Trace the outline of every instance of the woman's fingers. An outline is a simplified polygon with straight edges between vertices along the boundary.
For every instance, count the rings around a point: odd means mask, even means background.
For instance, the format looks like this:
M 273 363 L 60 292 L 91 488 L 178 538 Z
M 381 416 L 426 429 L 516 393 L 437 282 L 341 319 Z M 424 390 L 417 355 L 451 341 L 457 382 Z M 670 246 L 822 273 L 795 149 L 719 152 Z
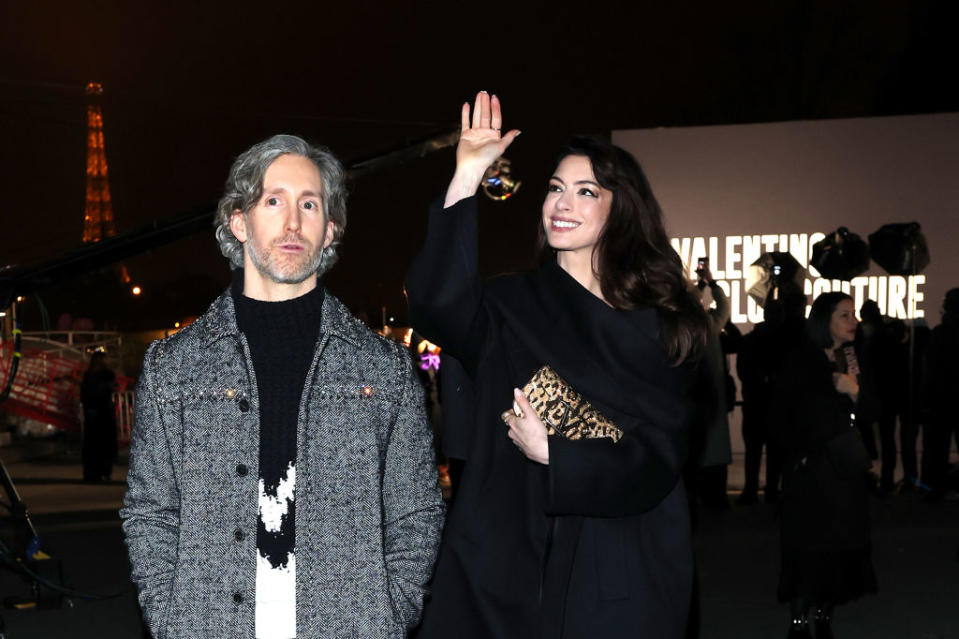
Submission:
M 469 103 L 464 103 L 461 110 L 461 132 L 476 130 L 480 137 L 476 139 L 487 141 L 497 140 L 489 135 L 491 131 L 495 131 L 498 137 L 500 154 L 509 146 L 520 133 L 519 129 L 514 129 L 505 134 L 500 134 L 502 123 L 502 108 L 499 98 L 484 91 L 480 91 L 476 96 L 472 109 L 471 116 Z
M 480 124 L 482 99 L 485 92 L 481 91 L 476 94 L 473 106 L 472 121 L 472 128 L 480 128 Z
M 480 106 L 480 127 L 486 129 L 491 128 L 491 102 L 489 93 L 484 91 L 481 95 Z
M 498 98 L 494 93 L 490 99 L 491 114 L 490 125 L 492 129 L 499 131 L 502 126 L 501 104 Z
M 518 136 L 520 135 L 521 131 L 517 129 L 514 129 L 503 135 L 500 141 L 499 151 L 500 155 L 504 154 L 507 149 Z
M 513 388 L 514 402 L 519 405 L 521 412 L 525 415 L 530 415 L 535 414 L 524 392 L 518 388 Z
M 470 122 L 468 103 L 464 106 L 461 118 L 461 126 L 464 130 L 468 128 L 479 129 L 493 129 L 499 131 L 502 125 L 501 105 L 498 98 L 485 91 L 480 91 L 476 96 L 472 111 L 472 117 Z

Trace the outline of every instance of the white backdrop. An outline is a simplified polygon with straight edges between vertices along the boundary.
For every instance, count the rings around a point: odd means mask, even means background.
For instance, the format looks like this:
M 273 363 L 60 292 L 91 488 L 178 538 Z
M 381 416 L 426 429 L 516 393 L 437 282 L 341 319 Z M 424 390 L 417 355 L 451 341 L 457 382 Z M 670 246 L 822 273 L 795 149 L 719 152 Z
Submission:
M 812 272 L 806 287 L 810 297 L 841 285 L 860 302 L 867 297 L 875 299 L 886 314 L 902 317 L 923 317 L 931 325 L 939 324 L 941 300 L 948 289 L 959 285 L 959 252 L 955 241 L 959 227 L 959 114 L 933 115 L 790 122 L 764 124 L 613 131 L 613 142 L 629 150 L 643 165 L 666 216 L 668 230 L 678 251 L 693 269 L 698 256 L 709 254 L 715 277 L 723 282 L 733 300 L 734 321 L 745 330 L 762 316 L 744 294 L 744 267 L 766 250 L 789 250 L 805 265 L 813 242 L 842 225 L 864 238 L 885 223 L 919 221 L 929 246 L 931 263 L 916 281 L 890 276 L 875 264 L 863 278 L 844 284 L 820 279 Z
M 708 253 L 715 276 L 727 289 L 733 302 L 733 319 L 745 333 L 760 316 L 744 294 L 743 268 L 758 256 L 758 251 L 789 250 L 805 265 L 815 240 L 843 225 L 864 239 L 885 223 L 919 221 L 928 244 L 932 262 L 915 282 L 890 277 L 875 263 L 862 281 L 844 285 L 860 302 L 867 297 L 875 298 L 884 312 L 901 317 L 922 316 L 931 327 L 939 323 L 941 303 L 947 289 L 959 286 L 959 114 L 950 114 L 773 123 L 764 124 L 613 131 L 613 142 L 631 152 L 641 162 L 664 212 L 670 237 L 689 267 L 694 269 L 696 258 Z M 734 452 L 743 453 L 739 409 L 729 416 Z M 807 292 L 817 294 L 842 284 L 809 277 Z M 734 467 L 729 478 L 731 487 L 742 481 Z

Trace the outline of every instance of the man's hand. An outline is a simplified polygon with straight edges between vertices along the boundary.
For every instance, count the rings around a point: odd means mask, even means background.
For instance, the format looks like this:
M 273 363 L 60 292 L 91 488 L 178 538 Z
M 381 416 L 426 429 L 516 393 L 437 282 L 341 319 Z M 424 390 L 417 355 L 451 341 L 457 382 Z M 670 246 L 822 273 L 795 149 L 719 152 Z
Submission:
M 469 103 L 464 103 L 461 112 L 461 133 L 456 152 L 457 165 L 454 176 L 448 188 L 444 207 L 448 207 L 460 200 L 475 194 L 487 169 L 501 156 L 516 137 L 521 133 L 515 129 L 501 135 L 502 120 L 501 105 L 497 97 L 482 91 L 477 94 L 473 108 L 471 121 Z
M 526 457 L 535 462 L 545 465 L 549 464 L 548 436 L 546 427 L 530 405 L 524 393 L 518 389 L 514 389 L 514 406 L 519 407 L 520 416 L 515 415 L 515 409 L 505 411 L 501 416 L 509 427 L 508 436 Z

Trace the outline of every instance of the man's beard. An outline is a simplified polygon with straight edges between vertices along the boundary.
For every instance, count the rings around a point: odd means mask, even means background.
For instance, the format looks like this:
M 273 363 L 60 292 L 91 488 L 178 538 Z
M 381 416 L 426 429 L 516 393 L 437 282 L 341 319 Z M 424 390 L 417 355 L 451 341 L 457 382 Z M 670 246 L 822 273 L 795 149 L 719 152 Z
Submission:
M 275 283 L 288 284 L 299 284 L 317 271 L 322 259 L 322 249 L 318 250 L 310 243 L 300 236 L 296 235 L 291 235 L 273 241 L 270 247 L 261 247 L 256 244 L 253 237 L 249 238 L 248 244 L 249 252 L 253 265 L 260 274 Z M 296 243 L 304 247 L 301 255 L 273 253 L 272 247 L 288 243 Z

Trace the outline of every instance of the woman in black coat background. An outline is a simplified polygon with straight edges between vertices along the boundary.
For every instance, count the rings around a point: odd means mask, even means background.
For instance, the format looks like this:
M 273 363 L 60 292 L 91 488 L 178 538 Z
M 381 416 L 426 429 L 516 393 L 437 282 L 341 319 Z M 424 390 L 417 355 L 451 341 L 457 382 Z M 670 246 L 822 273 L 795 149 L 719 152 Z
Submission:
M 782 559 L 778 599 L 791 605 L 790 639 L 809 637 L 808 610 L 814 606 L 817 639 L 833 637 L 830 625 L 833 607 L 877 589 L 872 565 L 866 472 L 870 460 L 854 428 L 855 413 L 864 402 L 860 386 L 863 379 L 851 347 L 858 323 L 852 298 L 841 292 L 821 294 L 814 302 L 806 326 L 806 345 L 791 357 L 777 394 L 784 418 L 785 472 L 781 527 Z
M 412 323 L 416 330 L 462 362 L 475 384 L 477 410 L 461 487 L 451 512 L 419 638 L 449 636 L 481 638 L 646 636 L 670 639 L 683 637 L 691 589 L 692 559 L 688 513 L 681 473 L 687 454 L 690 411 L 688 388 L 693 360 L 705 345 L 707 320 L 664 230 L 661 211 L 638 164 L 628 153 L 601 140 L 578 138 L 563 150 L 547 189 L 539 225 L 544 264 L 538 271 L 480 281 L 477 271 L 476 193 L 485 172 L 519 133 L 500 134 L 502 118 L 498 99 L 481 91 L 472 110 L 464 104 L 456 170 L 443 202 L 431 207 L 426 244 L 408 272 L 407 287 Z M 607 437 L 572 441 L 548 432 L 519 389 L 545 364 L 624 432 L 619 442 Z

